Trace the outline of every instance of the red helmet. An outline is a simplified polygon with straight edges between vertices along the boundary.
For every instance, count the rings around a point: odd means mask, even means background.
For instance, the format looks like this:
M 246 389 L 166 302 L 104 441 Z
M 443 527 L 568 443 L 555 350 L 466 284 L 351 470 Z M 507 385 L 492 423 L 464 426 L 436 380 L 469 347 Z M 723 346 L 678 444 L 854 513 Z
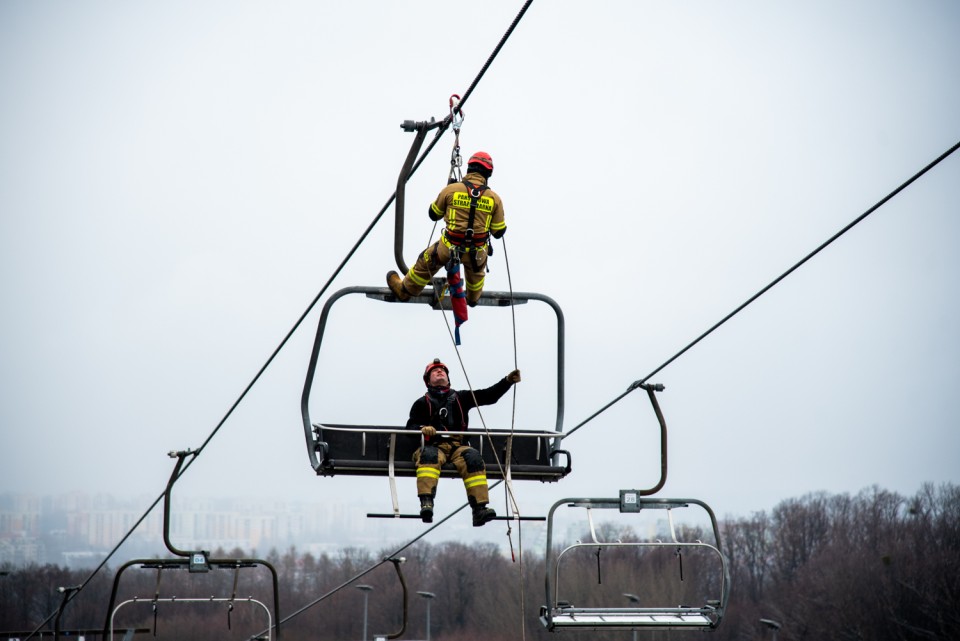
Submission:
M 492 158 L 488 153 L 482 151 L 478 151 L 471 156 L 468 161 L 468 165 L 476 163 L 486 168 L 492 172 L 494 168 Z
M 429 380 L 431 371 L 437 368 L 442 368 L 449 378 L 449 370 L 446 365 L 441 362 L 439 358 L 434 358 L 432 362 L 427 365 L 424 372 L 423 377 L 424 382 L 429 385 Z

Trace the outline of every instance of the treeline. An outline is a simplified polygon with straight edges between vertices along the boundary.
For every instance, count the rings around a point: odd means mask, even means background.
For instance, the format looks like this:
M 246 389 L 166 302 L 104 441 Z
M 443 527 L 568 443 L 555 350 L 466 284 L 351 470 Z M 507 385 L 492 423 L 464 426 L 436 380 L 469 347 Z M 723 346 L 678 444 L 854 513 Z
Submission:
M 771 632 L 758 622 L 762 618 L 779 622 L 779 641 L 842 639 L 921 641 L 960 640 L 960 486 L 927 486 L 911 498 L 873 487 L 855 496 L 815 494 L 782 502 L 775 509 L 721 524 L 731 577 L 729 606 L 721 626 L 711 634 L 716 641 L 771 639 Z M 440 641 L 546 640 L 559 638 L 545 631 L 537 618 L 545 599 L 543 552 L 525 550 L 519 562 L 510 561 L 493 544 L 420 543 L 404 551 L 403 575 L 410 592 L 408 625 L 401 639 L 426 639 L 426 600 L 415 593 L 426 589 L 437 596 L 430 601 L 431 638 Z M 363 638 L 363 598 L 368 599 L 368 636 L 398 632 L 402 623 L 402 592 L 392 563 L 380 563 L 386 553 L 348 547 L 331 556 L 272 552 L 266 558 L 278 571 L 282 625 L 280 639 L 345 641 Z M 559 596 L 579 606 L 628 607 L 623 594 L 656 595 L 661 605 L 700 604 L 719 589 L 721 572 L 711 555 L 665 549 L 609 546 L 565 555 Z M 247 601 L 174 604 L 149 599 L 124 604 L 116 614 L 117 629 L 138 628 L 150 631 L 134 637 L 183 640 L 246 639 L 266 628 L 266 612 Z M 182 570 L 132 570 L 124 571 L 115 604 L 137 597 L 254 597 L 272 608 L 272 575 L 262 567 L 192 574 Z M 81 584 L 90 573 L 49 566 L 2 569 L 8 573 L 0 579 L 0 641 L 3 631 L 31 630 L 58 608 L 63 596 L 56 588 Z M 101 629 L 106 623 L 114 572 L 101 572 L 67 606 L 60 621 L 61 629 Z M 572 641 L 633 638 L 630 632 L 562 633 L 558 636 Z M 600 541 L 637 540 L 634 531 L 601 528 Z M 680 530 L 678 540 L 711 539 L 702 532 Z M 245 558 L 243 550 L 220 551 L 214 557 Z M 639 631 L 638 639 L 661 639 L 666 632 Z M 357 591 L 356 584 L 370 585 L 372 592 Z
M 960 640 L 960 486 L 926 486 L 911 499 L 875 487 L 856 496 L 816 494 L 780 503 L 769 515 L 762 513 L 726 524 L 724 545 L 732 563 L 734 585 L 729 616 L 720 637 L 724 639 L 757 639 L 757 620 L 764 617 L 782 623 L 779 640 L 858 639 L 910 641 Z

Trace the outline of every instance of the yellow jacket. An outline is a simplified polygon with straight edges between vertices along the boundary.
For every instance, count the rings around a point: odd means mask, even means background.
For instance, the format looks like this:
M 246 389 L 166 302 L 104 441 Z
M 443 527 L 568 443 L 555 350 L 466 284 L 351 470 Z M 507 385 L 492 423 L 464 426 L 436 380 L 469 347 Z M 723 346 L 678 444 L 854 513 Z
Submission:
M 430 207 L 429 215 L 432 220 L 444 219 L 446 226 L 444 240 L 449 238 L 455 242 L 461 239 L 468 228 L 472 198 L 463 182 L 448 184 L 439 194 Z M 500 196 L 491 189 L 487 188 L 476 199 L 476 206 L 472 228 L 474 245 L 485 244 L 488 233 L 499 239 L 506 231 L 503 205 Z M 486 180 L 481 174 L 472 172 L 463 177 L 465 181 L 475 186 L 482 187 L 486 186 Z

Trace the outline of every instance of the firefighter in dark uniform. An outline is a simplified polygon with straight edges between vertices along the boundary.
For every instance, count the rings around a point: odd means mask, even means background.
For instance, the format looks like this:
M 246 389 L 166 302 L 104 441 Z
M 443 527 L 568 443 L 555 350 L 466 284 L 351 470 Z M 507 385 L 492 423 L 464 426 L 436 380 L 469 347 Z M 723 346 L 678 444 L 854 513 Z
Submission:
M 440 268 L 446 265 L 452 254 L 458 255 L 465 269 L 467 305 L 475 306 L 482 294 L 490 237 L 500 239 L 506 230 L 502 200 L 488 185 L 493 169 L 492 157 L 485 152 L 476 152 L 468 161 L 468 171 L 463 181 L 447 185 L 431 205 L 428 213 L 431 220 L 444 219 L 446 226 L 438 240 L 420 254 L 416 262 L 402 279 L 396 271 L 387 272 L 387 284 L 398 300 L 405 301 L 421 292 Z
M 494 404 L 516 383 L 521 380 L 519 370 L 514 370 L 491 387 L 473 392 L 451 390 L 449 382 L 449 369 L 437 358 L 425 368 L 423 378 L 428 391 L 413 403 L 406 426 L 407 430 L 418 430 L 423 434 L 424 446 L 416 451 L 413 458 L 417 465 L 416 477 L 417 491 L 421 506 L 420 516 L 423 522 L 430 523 L 433 518 L 434 500 L 442 466 L 448 461 L 453 463 L 463 480 L 468 499 L 473 511 L 473 526 L 481 526 L 496 517 L 495 511 L 487 506 L 489 500 L 488 487 L 484 462 L 479 452 L 469 445 L 467 437 L 459 435 L 444 435 L 445 431 L 464 431 L 468 429 L 468 411 L 477 406 Z

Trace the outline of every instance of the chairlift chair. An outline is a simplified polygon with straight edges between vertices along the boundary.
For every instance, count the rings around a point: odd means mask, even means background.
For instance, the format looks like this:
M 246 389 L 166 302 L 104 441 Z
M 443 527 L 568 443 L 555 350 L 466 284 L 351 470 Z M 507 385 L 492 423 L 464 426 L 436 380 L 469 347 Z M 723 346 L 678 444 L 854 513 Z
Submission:
M 570 630 L 708 629 L 717 628 L 724 614 L 728 601 L 729 570 L 726 557 L 721 550 L 719 529 L 713 512 L 704 502 L 694 499 L 645 498 L 639 490 L 621 490 L 619 498 L 567 498 L 556 502 L 550 510 L 548 517 L 545 585 L 547 604 L 541 607 L 540 620 L 547 629 L 554 632 Z M 613 605 L 598 607 L 578 607 L 562 599 L 559 590 L 562 562 L 571 552 L 584 548 L 597 551 L 599 564 L 599 551 L 603 548 L 624 548 L 628 547 L 648 549 L 664 548 L 676 551 L 678 555 L 684 552 L 702 551 L 714 558 L 719 567 L 719 582 L 717 593 L 705 598 L 700 605 L 665 605 L 657 603 L 642 607 L 618 607 Z M 615 509 L 623 513 L 643 514 L 655 509 L 666 510 L 670 521 L 670 540 L 650 540 L 605 542 L 598 540 L 592 519 L 593 509 Z M 559 551 L 553 549 L 554 517 L 561 506 L 586 509 L 590 523 L 591 540 L 578 541 Z M 678 540 L 673 525 L 672 510 L 692 506 L 702 507 L 710 517 L 714 542 Z

